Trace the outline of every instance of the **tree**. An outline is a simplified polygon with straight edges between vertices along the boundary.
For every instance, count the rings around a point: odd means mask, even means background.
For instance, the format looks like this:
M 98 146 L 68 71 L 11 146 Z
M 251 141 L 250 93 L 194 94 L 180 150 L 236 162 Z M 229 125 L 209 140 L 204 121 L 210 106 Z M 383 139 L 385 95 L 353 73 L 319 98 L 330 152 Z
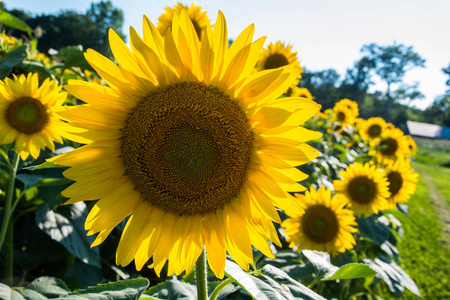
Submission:
M 34 17 L 28 16 L 21 11 L 17 10 L 10 11 L 10 13 L 22 18 L 30 27 L 34 29 L 40 27 L 43 33 L 38 42 L 38 50 L 43 53 L 48 53 L 49 49 L 59 49 L 67 46 L 76 45 L 82 45 L 84 49 L 92 48 L 107 56 L 112 56 L 107 37 L 109 28 L 114 29 L 122 39 L 126 38 L 122 31 L 123 23 L 123 12 L 112 5 L 111 1 L 102 1 L 100 2 L 91 4 L 91 8 L 87 10 L 86 14 L 80 14 L 74 11 L 69 10 L 63 11 L 57 15 L 39 15 Z M 20 33 L 12 31 L 12 35 L 20 37 Z
M 418 90 L 416 84 L 410 85 L 403 84 L 403 78 L 407 72 L 417 67 L 425 67 L 425 61 L 418 53 L 414 52 L 412 46 L 406 46 L 402 44 L 396 44 L 395 41 L 393 45 L 381 46 L 373 43 L 368 45 L 363 45 L 361 52 L 365 54 L 359 61 L 362 69 L 366 68 L 368 77 L 370 78 L 375 75 L 386 84 L 387 88 L 384 94 L 385 102 L 385 118 L 389 121 L 389 109 L 393 102 L 398 102 L 407 98 L 409 102 L 415 99 L 418 99 L 424 96 Z M 394 98 L 394 94 L 398 98 Z

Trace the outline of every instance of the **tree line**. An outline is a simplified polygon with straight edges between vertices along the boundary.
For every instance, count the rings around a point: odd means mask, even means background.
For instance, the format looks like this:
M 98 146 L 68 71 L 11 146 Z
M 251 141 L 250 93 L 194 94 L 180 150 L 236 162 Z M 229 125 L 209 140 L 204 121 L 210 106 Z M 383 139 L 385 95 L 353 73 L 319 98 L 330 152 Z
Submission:
M 425 61 L 412 47 L 395 43 L 385 46 L 373 43 L 362 46 L 361 51 L 362 55 L 346 73 L 343 77 L 334 68 L 315 72 L 305 69 L 298 86 L 308 88 L 317 102 L 322 105 L 323 109 L 332 108 L 337 101 L 344 98 L 348 98 L 358 103 L 361 117 L 366 119 L 375 116 L 380 116 L 402 129 L 406 130 L 406 120 L 412 120 L 426 122 L 450 127 L 450 64 L 442 70 L 449 78 L 446 84 L 448 88 L 446 93 L 437 97 L 427 109 L 421 110 L 410 106 L 411 102 L 425 98 L 418 88 L 418 83 L 408 84 L 403 82 L 406 73 L 415 68 L 425 67 Z M 111 52 L 107 39 L 108 28 L 113 28 L 121 38 L 125 40 L 125 35 L 122 30 L 123 24 L 123 11 L 115 6 L 109 1 L 102 1 L 97 3 L 93 3 L 85 13 L 80 13 L 70 10 L 65 10 L 55 15 L 50 14 L 32 15 L 22 10 L 14 9 L 8 10 L 4 3 L 0 3 L 0 8 L 18 17 L 34 29 L 34 36 L 38 38 L 37 49 L 43 53 L 47 53 L 51 49 L 57 49 L 73 45 L 82 45 L 84 49 L 92 48 L 111 58 Z M 4 28 L 7 34 L 18 37 L 27 38 L 22 32 L 12 29 Z M 370 88 L 375 86 L 375 82 L 382 82 L 387 89 L 369 92 Z

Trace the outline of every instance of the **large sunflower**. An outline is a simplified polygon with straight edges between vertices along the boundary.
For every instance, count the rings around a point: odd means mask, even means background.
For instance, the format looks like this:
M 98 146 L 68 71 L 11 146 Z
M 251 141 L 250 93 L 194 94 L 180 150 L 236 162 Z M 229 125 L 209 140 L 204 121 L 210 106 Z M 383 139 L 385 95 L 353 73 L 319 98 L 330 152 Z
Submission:
M 369 142 L 373 141 L 377 139 L 381 136 L 386 125 L 386 123 L 384 119 L 380 117 L 372 117 L 367 120 L 361 123 L 361 126 L 359 132 L 362 138 Z
M 253 24 L 244 30 L 229 48 L 226 23 L 223 15 L 220 11 L 213 31 L 209 25 L 204 38 L 200 43 L 188 14 L 183 9 L 180 14 L 174 14 L 172 29 L 163 39 L 152 23 L 144 16 L 144 40 L 131 28 L 130 33 L 132 52 L 112 29 L 109 34 L 112 51 L 120 67 L 93 50 L 88 50 L 84 56 L 110 87 L 73 80 L 65 89 L 88 104 L 70 108 L 62 114 L 72 125 L 87 129 L 81 136 L 92 140 L 89 144 L 52 160 L 60 165 L 72 167 L 63 174 L 76 182 L 64 191 L 63 195 L 71 199 L 66 203 L 100 199 L 93 207 L 86 221 L 89 235 L 99 233 L 93 245 L 101 244 L 117 224 L 130 215 L 117 250 L 116 263 L 127 266 L 133 259 L 139 271 L 151 257 L 154 270 L 159 274 L 168 260 L 168 275 L 189 272 L 205 246 L 210 267 L 219 278 L 223 277 L 227 252 L 245 270 L 252 261 L 252 244 L 268 257 L 273 257 L 268 240 L 279 243 L 272 221 L 280 222 L 275 206 L 288 211 L 298 205 L 287 192 L 304 191 L 303 187 L 296 183 L 308 177 L 294 167 L 308 162 L 319 155 L 317 151 L 304 143 L 322 135 L 297 126 L 315 114 L 321 107 L 314 102 L 303 98 L 277 98 L 297 78 L 299 70 L 291 66 L 254 73 L 254 67 L 264 42 L 263 38 L 252 43 L 254 28 Z
M 393 127 L 385 127 L 385 129 L 380 136 L 380 138 L 371 142 L 372 149 L 368 154 L 376 157 L 378 161 L 384 164 L 394 161 L 398 158 L 407 155 L 409 152 L 409 145 L 407 137 L 403 133 L 400 129 Z
M 196 33 L 199 39 L 202 40 L 207 26 L 211 25 L 211 24 L 207 16 L 207 12 L 202 12 L 202 6 L 196 6 L 193 4 L 189 7 L 179 2 L 175 6 L 174 4 L 173 8 L 167 7 L 165 9 L 166 12 L 159 17 L 158 20 L 157 28 L 163 37 L 164 37 L 168 30 L 172 28 L 173 16 L 176 14 L 180 14 L 182 10 L 186 10 L 187 13 L 192 22 Z
M 61 135 L 68 136 L 66 123 L 60 120 L 56 114 L 66 99 L 67 93 L 62 92 L 56 81 L 47 79 L 39 86 L 38 74 L 30 73 L 26 76 L 22 74 L 18 77 L 14 75 L 13 79 L 7 78 L 3 81 L 0 81 L 0 144 L 9 144 L 14 142 L 15 146 L 15 151 L 21 156 L 22 160 L 26 160 L 30 154 L 35 160 L 39 155 L 41 149 L 50 148 L 53 152 L 55 148 L 54 142 L 63 143 Z
M 394 209 L 396 208 L 397 203 L 406 203 L 415 191 L 418 178 L 419 174 L 414 172 L 408 157 L 403 157 L 398 159 L 394 162 L 392 161 L 387 165 L 385 170 L 389 184 L 389 190 L 391 194 L 388 200 L 389 204 L 389 208 Z
M 338 196 L 349 201 L 350 208 L 354 211 L 357 216 L 369 216 L 373 214 L 377 214 L 379 211 L 387 209 L 388 206 L 387 199 L 390 195 L 387 178 L 385 173 L 369 163 L 363 165 L 356 162 L 347 167 L 345 171 L 340 171 L 340 174 L 343 180 L 335 180 L 333 184 Z
M 303 195 L 295 194 L 303 210 L 295 209 L 285 212 L 290 218 L 284 220 L 281 226 L 285 228 L 284 233 L 288 236 L 287 241 L 290 242 L 290 248 L 297 247 L 297 251 L 308 249 L 328 252 L 334 256 L 353 248 L 356 243 L 352 234 L 358 230 L 352 226 L 357 225 L 352 211 L 343 207 L 348 203 L 345 199 L 335 197 L 331 198 L 331 190 L 321 186 L 317 192 L 313 187 Z

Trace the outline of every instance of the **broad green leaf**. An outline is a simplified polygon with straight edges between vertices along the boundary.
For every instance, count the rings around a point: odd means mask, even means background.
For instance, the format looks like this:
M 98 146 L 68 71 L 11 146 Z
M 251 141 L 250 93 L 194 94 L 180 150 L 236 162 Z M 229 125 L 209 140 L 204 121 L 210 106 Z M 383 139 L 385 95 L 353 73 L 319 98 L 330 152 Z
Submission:
M 297 298 L 308 300 L 308 299 L 315 300 L 321 300 L 325 299 L 297 281 L 292 278 L 287 274 L 283 271 L 271 265 L 266 265 L 261 269 L 261 273 L 264 278 L 263 280 L 273 288 L 283 294 L 286 295 L 287 299 L 292 299 L 289 297 L 293 296 Z
M 406 288 L 416 295 L 420 297 L 422 296 L 417 286 L 410 276 L 399 266 L 393 261 L 390 261 L 385 258 L 384 260 L 377 258 L 375 260 L 365 259 L 364 258 L 364 262 L 377 272 L 377 277 L 383 280 L 387 285 L 391 291 L 393 293 L 398 297 L 402 296 Z
M 60 297 L 57 299 L 74 300 L 88 299 L 91 300 L 107 300 L 138 299 L 147 288 L 149 285 L 149 281 L 145 278 L 135 278 L 137 279 L 124 280 L 115 282 L 111 282 L 106 284 L 100 284 L 94 287 L 90 287 L 86 289 Z
M 330 273 L 335 273 L 338 269 L 339 268 L 330 263 L 330 256 L 328 253 L 324 252 L 315 251 L 309 250 L 303 250 L 302 253 L 310 263 L 314 266 L 316 277 L 316 279 L 321 279 L 325 277 Z
M 11 298 L 11 290 L 9 286 L 5 284 L 1 283 L 0 284 L 0 299 L 10 300 Z
M 29 289 L 26 288 L 22 289 L 15 289 L 12 291 L 20 295 L 23 299 L 30 300 L 47 300 L 48 298 L 40 293 L 36 291 Z M 14 299 L 13 297 L 12 299 Z
M 391 232 L 391 229 L 387 225 L 377 221 L 377 220 L 374 216 L 367 218 L 361 217 L 363 218 L 357 218 L 356 220 L 358 224 L 358 230 L 365 236 L 373 241 L 377 245 L 380 247 L 384 242 L 388 240 L 395 245 L 396 239 Z
M 93 71 L 92 67 L 89 64 L 86 60 L 84 56 L 83 46 L 79 45 L 77 46 L 68 46 L 63 48 L 59 51 L 57 56 L 58 56 L 63 59 L 64 68 L 68 69 L 72 67 L 79 67 L 85 69 L 87 69 Z
M 43 76 L 41 77 L 48 78 L 54 78 L 50 71 L 41 63 L 40 62 L 28 61 L 22 61 L 20 67 L 23 73 L 27 74 L 28 73 L 38 73 Z
M 36 279 L 26 286 L 27 289 L 33 290 L 47 297 L 52 298 L 56 298 L 62 295 L 67 295 L 70 291 L 64 282 L 60 279 L 52 277 L 44 276 Z
M 50 236 L 54 240 L 63 245 L 69 252 L 73 254 L 82 261 L 93 266 L 100 267 L 100 260 L 98 247 L 91 248 L 90 246 L 96 237 L 92 236 L 86 236 L 87 231 L 84 229 L 84 225 L 87 215 L 86 206 L 84 202 L 80 202 L 66 206 L 60 206 L 54 211 L 48 209 L 48 205 L 47 203 L 40 206 L 36 212 L 36 220 L 38 227 Z
M 184 300 L 197 299 L 197 291 L 195 286 L 189 284 L 182 281 L 176 280 L 168 280 L 159 284 L 148 289 L 144 294 L 150 296 L 154 299 L 165 299 Z
M 18 180 L 24 183 L 24 189 L 26 190 L 33 187 L 46 186 L 52 186 L 65 184 L 73 182 L 71 180 L 64 178 L 49 178 L 43 175 L 25 174 L 18 174 L 16 177 Z
M 267 291 L 271 289 L 267 284 L 268 289 L 264 293 L 261 287 L 264 289 L 266 284 L 264 282 L 262 286 L 256 282 L 263 282 L 260 280 L 255 280 L 255 277 L 250 275 L 245 272 L 235 263 L 231 261 L 227 260 L 225 267 L 225 273 L 228 277 L 233 278 L 238 285 L 243 289 L 251 296 L 255 299 L 262 300 L 269 300 L 270 298 L 266 296 Z
M 32 29 L 24 22 L 13 15 L 5 11 L 0 10 L 0 23 L 12 28 L 27 32 L 30 37 L 32 33 Z
M 370 278 L 376 275 L 378 273 L 377 272 L 370 268 L 368 265 L 364 264 L 355 263 L 351 263 L 343 266 L 338 269 L 332 276 L 322 279 L 322 281 L 333 280 L 349 279 L 364 278 Z
M 2 80 L 10 74 L 14 66 L 15 66 L 22 62 L 24 58 L 26 58 L 27 53 L 26 52 L 27 47 L 26 45 L 22 45 L 5 54 L 1 60 L 0 61 L 0 79 Z

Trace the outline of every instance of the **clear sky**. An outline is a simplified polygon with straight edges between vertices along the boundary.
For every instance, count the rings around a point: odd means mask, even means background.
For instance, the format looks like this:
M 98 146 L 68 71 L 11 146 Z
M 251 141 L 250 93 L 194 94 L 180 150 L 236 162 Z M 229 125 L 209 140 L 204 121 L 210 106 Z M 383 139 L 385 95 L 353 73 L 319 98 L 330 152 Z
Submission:
M 450 12 L 450 0 L 444 0 L 312 0 L 196 0 L 193 4 L 202 6 L 208 13 L 209 19 L 214 23 L 219 9 L 223 12 L 227 21 L 230 38 L 234 38 L 251 23 L 255 24 L 255 39 L 261 36 L 267 36 L 266 43 L 280 41 L 293 45 L 293 51 L 297 52 L 301 65 L 313 71 L 334 68 L 343 76 L 347 68 L 352 67 L 354 62 L 362 56 L 360 50 L 363 44 L 376 43 L 380 45 L 390 45 L 395 42 L 410 46 L 426 60 L 426 68 L 411 71 L 404 80 L 408 83 L 419 82 L 419 89 L 427 99 L 412 103 L 418 107 L 424 108 L 430 104 L 436 96 L 444 93 L 446 89 L 445 82 L 448 77 L 440 70 L 450 64 L 450 24 L 448 20 Z M 158 16 L 164 13 L 164 7 L 175 5 L 177 1 L 149 0 L 112 0 L 113 5 L 124 11 L 124 32 L 127 33 L 130 25 L 142 34 L 142 15 L 146 14 L 156 26 Z M 99 0 L 3 0 L 8 9 L 18 8 L 34 14 L 49 13 L 57 14 L 61 10 L 75 10 L 82 13 L 88 9 L 91 3 Z M 191 2 L 181 1 L 190 6 Z

